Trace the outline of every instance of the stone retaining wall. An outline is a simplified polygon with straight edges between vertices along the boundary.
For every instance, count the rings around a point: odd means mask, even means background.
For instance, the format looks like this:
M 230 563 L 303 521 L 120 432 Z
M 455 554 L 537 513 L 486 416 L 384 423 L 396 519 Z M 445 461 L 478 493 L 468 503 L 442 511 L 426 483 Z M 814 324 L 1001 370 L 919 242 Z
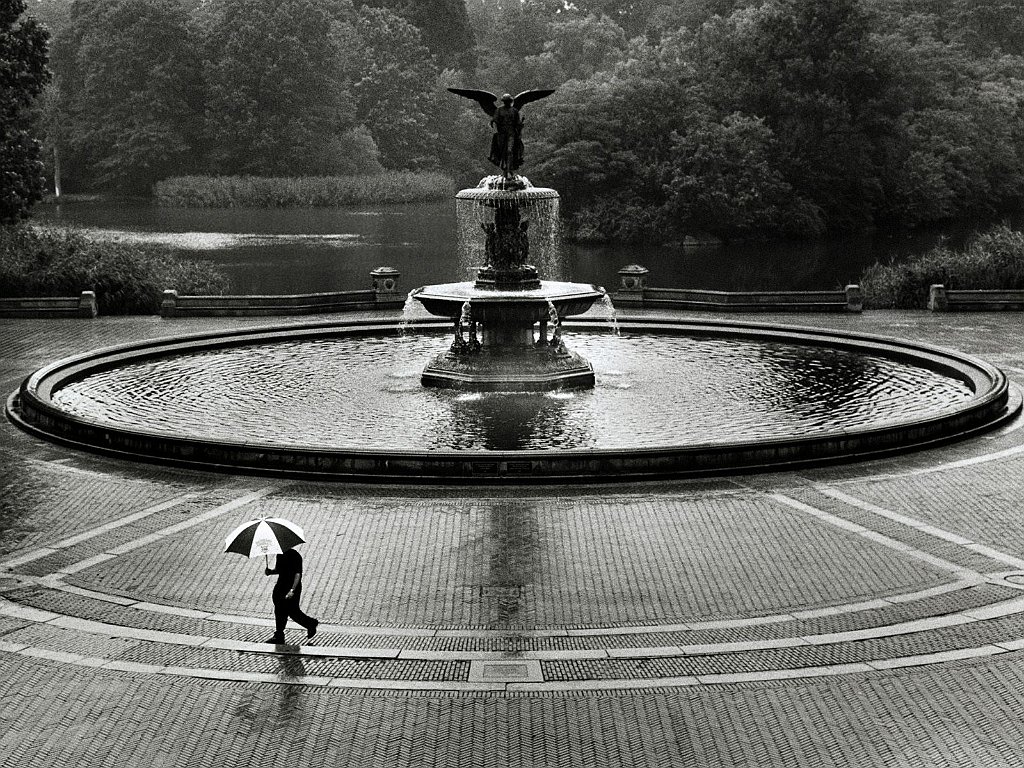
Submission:
M 826 291 L 774 291 L 732 292 L 694 289 L 652 288 L 647 285 L 650 270 L 639 265 L 628 265 L 619 271 L 620 285 L 612 299 L 617 306 L 637 307 L 660 307 L 683 310 L 806 312 L 862 312 L 863 296 L 859 285 L 848 285 L 844 290 Z
M 1018 311 L 1024 310 L 1024 290 L 951 290 L 940 284 L 935 284 L 930 287 L 928 308 L 933 311 L 1001 311 L 1005 310 Z
M 95 318 L 99 312 L 94 291 L 83 291 L 80 296 L 56 297 L 0 298 L 0 317 L 64 318 L 68 317 Z

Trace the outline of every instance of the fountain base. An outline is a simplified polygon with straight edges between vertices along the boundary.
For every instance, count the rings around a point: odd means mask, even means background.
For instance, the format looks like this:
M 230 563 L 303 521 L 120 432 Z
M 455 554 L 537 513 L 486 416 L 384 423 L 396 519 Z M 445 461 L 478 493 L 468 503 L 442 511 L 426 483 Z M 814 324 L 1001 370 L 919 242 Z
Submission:
M 529 392 L 541 392 L 554 390 L 592 388 L 595 383 L 594 371 L 590 363 L 579 355 L 568 350 L 561 344 L 557 349 L 537 344 L 533 347 L 503 348 L 495 352 L 485 349 L 463 352 L 452 350 L 437 356 L 423 369 L 420 382 L 425 386 L 476 391 Z

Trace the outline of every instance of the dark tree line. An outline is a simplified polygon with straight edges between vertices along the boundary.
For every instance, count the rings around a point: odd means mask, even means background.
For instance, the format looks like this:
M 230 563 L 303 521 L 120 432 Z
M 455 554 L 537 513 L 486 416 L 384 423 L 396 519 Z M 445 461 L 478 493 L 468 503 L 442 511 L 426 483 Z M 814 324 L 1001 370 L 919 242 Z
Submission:
M 462 60 L 473 50 L 461 0 L 416 4 L 359 4 L 344 0 L 74 0 L 61 7 L 48 0 L 38 10 L 54 30 L 52 67 L 56 76 L 43 119 L 50 150 L 59 161 L 66 188 L 146 192 L 159 178 L 187 173 L 278 175 L 323 175 L 374 172 L 386 168 L 437 168 L 443 157 L 427 145 L 444 126 L 445 117 L 432 101 L 420 97 L 439 90 L 445 65 Z M 437 25 L 418 27 L 398 11 L 410 12 L 427 4 L 438 11 L 449 29 L 459 29 L 459 10 L 464 34 L 441 35 Z
M 32 125 L 31 104 L 42 91 L 49 77 L 46 67 L 46 33 L 34 19 L 22 17 L 25 6 L 24 0 L 0 0 L 0 224 L 12 224 L 26 217 L 32 204 L 42 197 L 44 179 L 39 144 L 30 131 Z
M 600 238 L 637 239 L 709 232 L 723 237 L 814 234 L 889 225 L 906 226 L 994 212 L 1021 203 L 1024 192 L 1024 4 L 1019 0 L 956 0 L 950 3 L 927 0 L 776 0 L 764 3 L 707 3 L 704 15 L 698 3 L 681 3 L 670 12 L 674 20 L 633 39 L 616 65 L 569 82 L 539 107 L 536 119 L 544 134 L 535 165 L 537 175 L 563 190 L 579 235 Z
M 51 31 L 54 81 L 36 107 L 37 131 L 45 138 L 51 173 L 62 173 L 66 188 L 146 192 L 158 178 L 187 173 L 277 175 L 353 174 L 390 169 L 444 170 L 468 180 L 486 171 L 487 126 L 475 106 L 445 94 L 445 86 L 483 87 L 496 93 L 556 85 L 559 92 L 529 110 L 526 174 L 559 189 L 576 236 L 603 239 L 677 238 L 704 232 L 726 237 L 808 235 L 883 225 L 911 226 L 1020 205 L 1024 189 L 1024 0 L 575 0 L 208 0 L 32 0 L 32 11 Z

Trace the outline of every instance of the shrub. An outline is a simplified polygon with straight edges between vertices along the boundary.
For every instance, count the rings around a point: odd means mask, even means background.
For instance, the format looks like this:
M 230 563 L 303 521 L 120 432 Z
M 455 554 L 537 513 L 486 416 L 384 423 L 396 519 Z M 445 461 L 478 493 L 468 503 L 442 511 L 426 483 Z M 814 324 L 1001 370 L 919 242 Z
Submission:
M 861 278 L 861 284 L 865 297 L 865 306 L 869 308 L 923 308 L 927 306 L 929 289 L 932 284 L 943 284 L 948 288 L 964 290 L 993 289 L 1009 290 L 1024 289 L 1024 234 L 1005 225 L 999 225 L 974 237 L 963 250 L 956 250 L 942 244 L 923 254 L 901 262 L 877 263 L 866 269 Z
M 189 294 L 208 294 L 225 293 L 228 279 L 210 266 L 182 258 L 172 251 L 153 246 L 124 243 L 94 241 L 72 228 L 36 228 L 24 226 L 0 227 L 0 296 L 15 297 L 78 295 L 83 290 L 95 291 L 100 312 L 104 314 L 150 314 L 158 311 L 163 289 L 172 287 Z
M 281 178 L 248 176 L 191 176 L 170 178 L 157 183 L 154 192 L 158 204 L 171 207 L 204 207 L 219 208 L 330 207 L 334 206 L 413 202 L 451 197 L 454 192 L 454 182 L 449 176 L 435 172 L 394 171 L 369 175 Z

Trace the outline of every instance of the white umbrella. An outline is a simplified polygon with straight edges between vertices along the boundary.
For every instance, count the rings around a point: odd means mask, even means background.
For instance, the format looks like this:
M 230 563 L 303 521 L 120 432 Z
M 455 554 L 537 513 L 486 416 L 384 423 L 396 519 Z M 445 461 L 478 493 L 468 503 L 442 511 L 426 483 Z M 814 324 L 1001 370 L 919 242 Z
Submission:
M 285 551 L 306 541 L 303 529 L 287 519 L 262 517 L 240 525 L 225 538 L 225 552 L 231 552 L 243 555 L 250 559 L 262 555 L 268 558 L 269 554 L 281 554 Z

